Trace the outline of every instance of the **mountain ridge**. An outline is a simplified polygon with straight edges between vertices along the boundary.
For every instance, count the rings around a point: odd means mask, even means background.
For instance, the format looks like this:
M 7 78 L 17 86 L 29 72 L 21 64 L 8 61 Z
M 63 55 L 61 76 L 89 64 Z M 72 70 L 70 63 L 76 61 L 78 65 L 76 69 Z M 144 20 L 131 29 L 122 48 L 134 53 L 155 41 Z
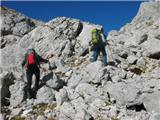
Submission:
M 129 23 L 124 26 L 118 31 L 114 30 L 110 31 L 107 37 L 108 42 L 110 45 L 106 47 L 108 63 L 113 61 L 114 65 L 102 66 L 101 56 L 97 62 L 90 62 L 90 57 L 93 52 L 89 52 L 89 42 L 91 39 L 91 29 L 96 28 L 102 30 L 103 26 L 93 24 L 72 18 L 60 17 L 53 19 L 45 23 L 30 25 L 27 21 L 35 22 L 30 19 L 18 13 L 12 13 L 10 16 L 6 13 L 2 14 L 2 27 L 1 32 L 7 32 L 7 34 L 1 34 L 1 47 L 0 52 L 2 53 L 1 58 L 0 73 L 1 87 L 2 113 L 0 117 L 5 120 L 10 119 L 10 120 L 25 119 L 47 120 L 51 119 L 60 120 L 129 120 L 159 120 L 160 116 L 160 110 L 159 105 L 160 97 L 159 75 L 160 69 L 160 27 L 159 23 L 160 19 L 160 14 L 157 13 L 160 11 L 160 2 L 145 2 L 140 6 L 139 11 L 131 23 Z M 25 94 L 26 79 L 24 75 L 25 72 L 20 69 L 20 64 L 25 52 L 29 48 L 34 48 L 41 56 L 45 57 L 48 55 L 52 70 L 48 70 L 49 66 L 46 64 L 41 64 L 41 76 L 40 87 L 36 95 L 36 99 L 27 100 Z

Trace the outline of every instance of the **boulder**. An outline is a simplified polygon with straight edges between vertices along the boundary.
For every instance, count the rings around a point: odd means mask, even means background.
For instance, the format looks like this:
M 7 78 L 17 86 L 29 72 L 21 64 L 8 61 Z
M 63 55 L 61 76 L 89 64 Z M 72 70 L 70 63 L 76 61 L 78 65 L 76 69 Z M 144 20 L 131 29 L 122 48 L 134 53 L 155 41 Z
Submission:
M 155 92 L 150 94 L 145 94 L 143 97 L 143 102 L 145 107 L 148 112 L 155 111 L 153 112 L 160 113 L 160 100 L 159 95 L 160 97 L 160 92 L 158 91 Z
M 134 86 L 130 84 L 126 84 L 122 82 L 118 83 L 116 83 L 108 85 L 105 86 L 106 90 L 107 90 L 111 97 L 115 98 L 115 99 L 119 104 L 124 105 L 132 105 L 141 103 L 141 99 L 139 98 L 138 97 L 139 90 Z
M 1 72 L 0 79 L 0 88 L 1 98 L 2 104 L 4 104 L 6 100 L 5 101 L 5 97 L 11 97 L 9 95 L 10 93 L 9 88 L 14 82 L 15 78 L 12 72 L 3 72 L 2 74 Z
M 63 105 L 62 104 L 66 101 L 68 101 L 68 94 L 65 88 L 61 89 L 60 90 L 60 91 L 56 93 L 55 98 L 56 98 L 57 106 Z
M 78 110 L 75 116 L 75 119 L 78 120 L 90 120 L 94 118 L 85 110 L 83 109 L 79 110 Z
M 18 39 L 22 37 L 24 35 L 28 33 L 36 27 L 36 26 L 44 24 L 45 23 L 32 19 L 31 19 L 24 15 L 16 11 L 3 6 L 1 7 L 2 19 L 2 36 L 3 36 L 2 38 L 8 35 L 13 35 L 13 37 L 8 39 L 6 39 L 6 43 L 5 46 L 1 47 L 4 48 L 4 47 L 12 44 L 8 43 L 12 40 L 13 40 L 12 43 L 15 43 L 13 39 L 14 38 L 18 38 Z
M 77 87 L 78 85 L 82 80 L 83 79 L 81 75 L 76 75 L 78 74 L 74 73 L 73 74 L 70 79 L 69 79 L 67 84 L 68 86 L 68 87 L 72 88 L 72 89 Z
M 14 109 L 13 109 L 11 113 L 10 118 L 12 118 L 16 116 L 19 116 L 22 111 L 22 108 L 16 108 Z
M 36 101 L 35 101 L 37 104 L 42 103 L 49 103 L 55 100 L 55 91 L 52 89 L 46 86 L 44 86 L 38 90 L 36 97 Z
M 22 103 L 24 101 L 25 97 L 25 88 L 26 84 L 24 82 L 20 81 L 16 81 L 15 84 L 11 85 L 9 89 L 10 91 L 11 96 L 10 99 L 10 104 L 12 107 L 16 107 Z
M 68 120 L 76 118 L 75 117 L 76 112 L 72 104 L 67 102 L 64 102 L 60 109 L 59 119 L 62 120 Z
M 47 118 L 45 116 L 41 115 L 40 114 L 37 118 L 37 120 L 47 120 Z
M 160 40 L 154 39 L 155 38 L 150 38 L 150 40 L 148 40 L 141 45 L 145 48 L 146 52 L 145 50 L 147 56 L 151 58 L 158 59 L 160 58 Z
M 91 63 L 86 66 L 82 71 L 82 73 L 83 79 L 89 82 L 96 83 L 101 83 L 104 76 L 106 72 L 106 70 L 105 69 L 101 69 L 102 67 L 102 62 L 98 61 Z
M 63 87 L 64 83 L 65 82 L 60 79 L 58 79 L 56 75 L 52 72 L 51 72 L 48 74 L 43 76 L 42 79 L 42 80 L 46 85 L 47 86 L 50 88 L 55 89 L 53 90 L 58 90 Z
M 137 60 L 137 57 L 132 55 L 133 56 L 128 56 L 127 59 L 130 64 L 134 64 Z

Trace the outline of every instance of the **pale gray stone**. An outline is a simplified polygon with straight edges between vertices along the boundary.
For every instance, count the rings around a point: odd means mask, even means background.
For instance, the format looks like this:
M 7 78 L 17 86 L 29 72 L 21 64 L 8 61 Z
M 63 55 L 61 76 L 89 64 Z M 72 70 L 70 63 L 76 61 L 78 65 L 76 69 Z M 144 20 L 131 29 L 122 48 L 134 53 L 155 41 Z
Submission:
M 4 72 L 0 74 L 0 92 L 2 104 L 6 101 L 5 98 L 5 97 L 9 97 L 9 93 L 10 93 L 9 89 L 10 85 L 12 85 L 14 82 L 15 78 L 13 74 L 14 73 L 8 72 Z
M 55 91 L 52 89 L 46 86 L 44 86 L 38 90 L 36 97 L 36 101 L 34 101 L 38 104 L 39 103 L 49 103 L 53 101 L 54 99 L 55 101 Z
M 89 60 L 92 53 L 88 53 L 89 43 L 91 39 L 91 31 L 95 28 L 102 30 L 102 26 L 93 24 L 70 18 L 60 17 L 54 19 L 44 24 L 43 22 L 31 19 L 15 11 L 2 7 L 2 18 L 0 22 L 2 23 L 1 48 L 0 52 L 3 58 L 0 67 L 0 72 L 1 74 L 4 70 L 11 71 L 15 74 L 16 79 L 23 80 L 20 67 L 23 55 L 28 48 L 34 48 L 40 56 L 46 58 L 48 57 L 51 62 L 52 71 L 48 71 L 48 64 L 41 65 L 45 68 L 41 70 L 42 86 L 37 93 L 37 99 L 33 99 L 22 102 L 24 85 L 16 81 L 12 88 L 10 102 L 11 100 L 11 112 L 12 110 L 13 99 L 17 105 L 19 102 L 19 106 L 23 106 L 24 111 L 23 114 L 27 119 L 34 117 L 32 108 L 39 103 L 44 103 L 49 106 L 49 103 L 56 102 L 58 106 L 56 110 L 47 109 L 47 117 L 57 116 L 55 119 L 66 120 L 74 120 L 105 119 L 110 119 L 117 118 L 121 120 L 130 120 L 128 119 L 137 120 L 159 120 L 158 99 L 160 87 L 159 82 L 159 48 L 159 30 L 160 6 L 159 2 L 143 2 L 140 7 L 138 13 L 132 21 L 121 28 L 120 31 L 111 31 L 107 37 L 109 45 L 106 48 L 108 61 L 114 61 L 116 65 L 110 65 L 103 67 L 101 62 L 97 60 L 96 62 L 90 63 Z M 134 66 L 144 69 L 141 74 L 136 74 L 132 72 L 130 68 Z M 143 104 L 147 111 L 141 110 L 142 111 L 131 110 L 127 107 L 135 107 Z M 12 98 L 15 96 L 16 100 Z M 17 88 L 14 86 L 20 86 Z M 17 97 L 18 95 L 22 97 Z
M 26 84 L 24 82 L 20 81 L 16 81 L 16 83 L 10 86 L 9 90 L 10 90 L 11 97 L 10 98 L 10 102 L 11 106 L 15 107 L 19 105 L 24 101 L 25 97 L 25 88 Z
M 146 65 L 146 62 L 144 58 L 142 57 L 138 59 L 136 65 L 137 63 L 137 65 L 142 67 Z
M 151 114 L 149 120 L 159 120 L 160 118 L 160 114 L 159 113 L 151 112 Z
M 65 88 L 61 89 L 60 90 L 60 91 L 55 94 L 56 102 L 57 102 L 57 106 L 63 105 L 62 104 L 66 101 L 68 101 L 68 94 Z
M 43 77 L 42 79 L 45 84 L 46 82 L 46 87 L 47 85 L 50 89 L 51 88 L 55 90 L 58 90 L 63 87 L 64 83 L 65 82 L 57 78 L 57 76 L 52 72 L 50 72 L 50 73 L 44 76 Z
M 130 64 L 134 64 L 137 60 L 137 57 L 132 55 L 133 56 L 128 56 L 127 59 Z
M 154 38 L 151 39 L 147 41 L 142 44 L 143 46 L 144 48 L 145 46 L 147 56 L 149 56 L 151 58 L 159 59 L 160 57 L 160 41 L 156 39 L 152 39 Z
M 78 120 L 89 120 L 94 118 L 85 110 L 83 109 L 79 110 L 78 110 L 75 116 L 75 119 Z
M 16 108 L 12 110 L 10 118 L 20 115 L 21 111 L 22 113 L 22 108 Z
M 39 115 L 37 118 L 37 120 L 47 120 L 47 118 L 43 115 Z
M 139 91 L 136 87 L 131 85 L 132 84 L 127 84 L 120 82 L 122 83 L 117 83 L 105 86 L 106 90 L 109 92 L 110 96 L 111 96 L 116 99 L 116 101 L 120 103 L 122 105 L 127 105 L 127 104 L 129 105 L 136 104 L 142 101 L 140 100 L 142 99 L 138 99 L 138 95 Z
M 4 120 L 4 117 L 2 113 L 0 113 L 0 120 Z
M 159 95 L 160 97 L 160 92 L 158 91 L 156 92 L 155 92 L 151 94 L 147 94 L 142 97 L 144 97 L 143 100 L 144 105 L 148 112 L 154 111 L 158 113 L 160 113 L 160 100 Z
M 68 86 L 71 88 L 76 88 L 82 79 L 82 76 L 74 74 L 75 75 L 71 75 L 73 76 L 68 80 Z
M 67 102 L 64 102 L 60 109 L 60 113 L 59 118 L 61 120 L 68 120 L 76 118 L 75 117 L 76 112 L 72 104 Z

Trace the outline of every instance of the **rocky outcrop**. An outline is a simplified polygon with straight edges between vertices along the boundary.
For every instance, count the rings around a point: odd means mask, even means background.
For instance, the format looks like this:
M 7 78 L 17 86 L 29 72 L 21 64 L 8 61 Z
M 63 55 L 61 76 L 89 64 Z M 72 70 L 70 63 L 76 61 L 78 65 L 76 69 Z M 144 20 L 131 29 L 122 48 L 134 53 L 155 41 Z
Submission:
M 0 93 L 2 104 L 7 104 L 7 99 L 10 95 L 9 86 L 13 84 L 15 79 L 14 75 L 12 74 L 14 73 L 8 72 L 3 72 L 5 73 L 1 73 L 0 78 Z
M 10 86 L 10 95 L 11 93 L 10 102 L 11 106 L 15 107 L 22 103 L 25 98 L 25 83 L 21 81 L 17 81 L 15 84 Z
M 36 20 L 34 20 L 29 18 L 22 14 L 15 11 L 2 6 L 1 9 L 1 26 L 2 24 L 1 29 L 1 48 L 3 48 L 7 46 L 7 45 L 11 45 L 15 43 L 18 43 L 21 37 L 22 37 L 26 34 L 28 33 L 36 27 L 36 26 L 41 25 L 44 23 Z
M 5 94 L 4 97 L 10 92 L 9 100 L 10 102 L 10 107 L 3 106 L 3 111 L 5 119 L 12 118 L 42 119 L 77 120 L 97 120 L 101 119 L 108 120 L 130 120 L 158 120 L 160 115 L 159 106 L 159 95 L 160 87 L 159 80 L 160 66 L 159 55 L 160 51 L 159 36 L 159 20 L 160 16 L 159 12 L 160 4 L 159 2 L 143 2 L 141 5 L 138 13 L 132 21 L 133 22 L 127 24 L 118 31 L 114 30 L 110 32 L 107 38 L 110 45 L 106 47 L 109 61 L 111 61 L 115 64 L 108 63 L 108 66 L 103 66 L 99 58 L 97 62 L 90 63 L 89 58 L 90 55 L 88 50 L 91 37 L 91 29 L 96 28 L 103 30 L 102 26 L 92 24 L 75 19 L 60 17 L 54 19 L 46 23 L 40 23 L 12 10 L 5 9 L 2 14 L 6 19 L 15 24 L 5 23 L 3 29 L 2 28 L 3 33 L 1 37 L 7 39 L 8 42 L 1 47 L 2 59 L 0 72 L 11 71 L 14 73 L 14 82 L 9 84 L 7 90 L 4 89 L 5 83 L 1 84 L 2 87 Z M 41 55 L 44 59 L 47 55 L 51 64 L 41 64 L 41 75 L 40 86 L 35 99 L 26 100 L 25 93 L 25 88 L 26 82 L 19 66 L 24 54 L 25 50 L 32 47 Z M 12 78 L 8 78 L 10 74 L 2 75 L 2 81 L 8 79 L 12 81 Z M 35 25 L 31 24 L 25 21 L 29 21 Z M 15 19 L 15 15 L 20 17 Z M 28 26 L 29 29 L 24 29 Z M 7 112 L 8 109 L 12 112 Z M 8 89 L 9 91 L 5 93 Z

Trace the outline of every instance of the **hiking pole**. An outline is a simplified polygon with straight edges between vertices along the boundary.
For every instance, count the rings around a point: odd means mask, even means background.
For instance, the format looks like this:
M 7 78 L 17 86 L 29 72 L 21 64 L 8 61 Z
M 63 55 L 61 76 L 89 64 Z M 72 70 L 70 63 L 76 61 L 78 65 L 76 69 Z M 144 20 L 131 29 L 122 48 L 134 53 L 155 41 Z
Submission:
M 91 60 L 91 46 L 89 44 L 89 63 Z

